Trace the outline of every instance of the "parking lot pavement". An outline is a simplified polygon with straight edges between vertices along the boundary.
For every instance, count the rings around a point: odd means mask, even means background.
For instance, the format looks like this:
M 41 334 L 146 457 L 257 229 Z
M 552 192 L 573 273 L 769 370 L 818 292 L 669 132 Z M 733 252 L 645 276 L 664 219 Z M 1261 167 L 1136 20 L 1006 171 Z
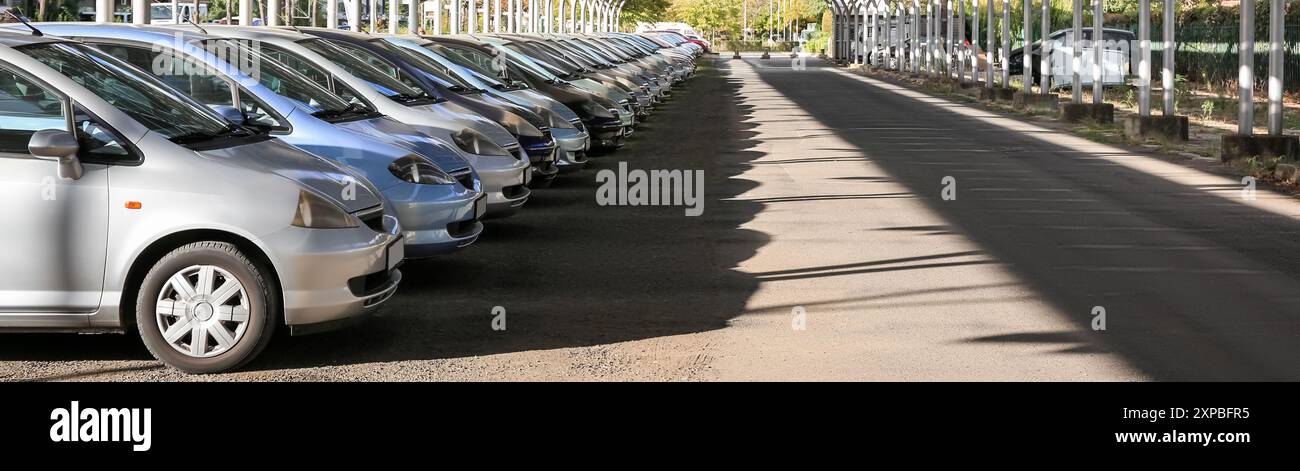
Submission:
M 380 316 L 356 328 L 309 337 L 279 338 L 244 372 L 191 378 L 161 367 L 132 338 L 118 335 L 9 335 L 0 346 L 0 378 L 74 380 L 730 380 L 736 379 L 1077 380 L 1284 378 L 1300 377 L 1298 320 L 1284 308 L 1300 293 L 1293 242 L 1300 206 L 1265 192 L 1246 202 L 1229 178 L 1053 133 L 1014 120 L 826 68 L 812 59 L 807 70 L 792 70 L 787 59 L 707 60 L 696 78 L 636 132 L 626 149 L 594 160 L 589 171 L 562 177 L 551 189 L 539 190 L 521 215 L 490 222 L 480 243 L 458 254 L 405 265 L 405 285 Z M 688 218 L 679 207 L 598 206 L 596 171 L 617 169 L 621 161 L 631 168 L 705 171 L 704 215 Z M 1106 329 L 1093 330 L 1102 315 Z

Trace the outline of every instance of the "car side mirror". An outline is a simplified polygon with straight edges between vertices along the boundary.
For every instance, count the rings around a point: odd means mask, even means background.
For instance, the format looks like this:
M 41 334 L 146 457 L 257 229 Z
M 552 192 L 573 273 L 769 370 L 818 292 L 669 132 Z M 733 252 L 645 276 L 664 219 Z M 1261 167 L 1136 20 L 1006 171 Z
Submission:
M 209 108 L 211 108 L 228 121 L 232 123 L 242 125 L 247 123 L 247 117 L 243 111 L 236 107 L 225 105 L 214 105 Z
M 28 148 L 29 152 L 33 157 L 43 160 L 48 160 L 58 162 L 58 173 L 60 178 L 78 180 L 83 176 L 83 168 L 77 155 L 80 146 L 77 140 L 71 133 L 61 130 L 50 129 L 35 132 L 29 140 Z

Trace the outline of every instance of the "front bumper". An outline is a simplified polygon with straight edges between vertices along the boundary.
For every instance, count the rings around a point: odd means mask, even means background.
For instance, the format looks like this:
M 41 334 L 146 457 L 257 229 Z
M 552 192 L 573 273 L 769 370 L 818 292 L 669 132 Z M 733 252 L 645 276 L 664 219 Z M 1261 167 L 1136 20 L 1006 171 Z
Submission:
M 477 221 L 485 214 L 479 214 L 476 208 L 476 201 L 487 196 L 473 189 L 466 189 L 459 185 L 420 185 L 408 184 L 382 191 L 402 224 L 407 258 L 426 258 L 455 251 L 475 243 L 482 231 L 482 224 Z
M 486 203 L 487 209 L 483 219 L 506 217 L 518 212 L 527 201 L 531 193 L 527 186 L 532 177 L 530 164 L 527 157 L 517 147 L 511 152 L 520 152 L 520 157 L 513 156 L 493 156 L 471 155 L 469 159 L 480 179 L 483 191 L 486 195 Z
M 316 330 L 308 326 L 331 324 L 372 313 L 391 297 L 400 283 L 402 275 L 397 267 L 405 256 L 400 224 L 394 216 L 383 217 L 383 232 L 378 232 L 366 226 L 348 229 L 312 229 L 289 227 L 263 238 L 277 273 L 284 299 L 284 321 L 293 331 Z
M 597 149 L 612 149 L 620 147 L 624 144 L 624 140 L 626 136 L 626 130 L 630 129 L 630 125 L 626 125 L 621 118 L 601 118 L 601 122 L 588 124 L 587 127 L 591 137 L 591 144 L 590 148 Z
M 586 152 L 591 144 L 591 137 L 587 132 L 574 128 L 552 128 L 551 132 L 557 144 L 556 158 L 556 165 L 561 173 L 576 171 L 586 166 L 587 160 Z
M 554 179 L 558 173 L 557 164 L 557 151 L 558 145 L 549 129 L 544 137 L 519 137 L 520 142 L 529 157 L 530 164 L 534 172 L 533 181 L 548 181 Z

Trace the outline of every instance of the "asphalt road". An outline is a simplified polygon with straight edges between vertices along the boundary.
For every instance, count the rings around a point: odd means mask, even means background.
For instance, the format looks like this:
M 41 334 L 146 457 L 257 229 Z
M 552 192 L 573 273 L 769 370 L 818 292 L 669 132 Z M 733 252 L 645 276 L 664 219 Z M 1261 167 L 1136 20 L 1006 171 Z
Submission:
M 1028 123 L 829 68 L 812 59 L 807 70 L 792 70 L 787 59 L 741 61 L 713 60 L 617 153 L 595 159 L 589 171 L 563 177 L 551 188 L 538 191 L 521 215 L 489 223 L 481 242 L 458 254 L 405 265 L 406 284 L 381 315 L 356 328 L 316 336 L 279 338 L 246 371 L 190 378 L 154 363 L 134 337 L 118 335 L 6 335 L 0 343 L 0 380 L 829 380 L 1059 380 L 1300 379 L 1300 321 L 1288 310 L 1300 295 L 1300 250 L 1295 249 L 1300 202 L 1260 189 L 1255 200 L 1244 200 L 1238 179 L 1053 132 Z M 706 181 L 704 215 L 688 218 L 681 207 L 599 206 L 595 171 L 617 168 L 620 161 L 635 169 L 702 170 Z M 505 312 L 505 330 L 492 329 L 496 307 Z M 1094 330 L 1098 310 L 1105 310 L 1105 330 Z

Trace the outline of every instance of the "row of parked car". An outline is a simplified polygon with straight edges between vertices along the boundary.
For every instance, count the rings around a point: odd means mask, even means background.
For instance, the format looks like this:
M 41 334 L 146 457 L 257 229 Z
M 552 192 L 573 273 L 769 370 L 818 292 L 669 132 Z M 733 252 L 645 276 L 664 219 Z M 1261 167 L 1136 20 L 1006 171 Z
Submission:
M 674 88 L 692 75 L 703 49 L 676 33 L 565 35 L 509 34 L 437 36 L 373 35 L 321 28 L 65 23 L 21 23 L 0 27 L 0 196 L 10 202 L 0 214 L 14 226 L 0 236 L 0 331 L 137 331 L 151 353 L 166 364 L 192 374 L 225 371 L 249 362 L 266 346 L 278 326 L 300 335 L 343 326 L 377 309 L 398 290 L 403 260 L 445 254 L 471 245 L 485 229 L 481 220 L 510 216 L 525 207 L 532 191 L 549 185 L 561 173 L 581 170 L 591 153 L 616 149 Z

